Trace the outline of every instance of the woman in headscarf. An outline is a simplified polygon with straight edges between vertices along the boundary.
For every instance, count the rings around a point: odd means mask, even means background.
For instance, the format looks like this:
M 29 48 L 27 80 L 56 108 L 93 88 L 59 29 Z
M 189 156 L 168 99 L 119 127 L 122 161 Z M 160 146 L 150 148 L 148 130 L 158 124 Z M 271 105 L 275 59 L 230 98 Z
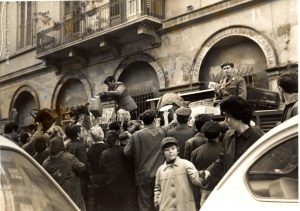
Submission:
M 43 166 L 48 172 L 65 191 L 75 203 L 82 211 L 85 211 L 86 209 L 81 190 L 80 181 L 79 175 L 83 173 L 86 169 L 85 164 L 81 162 L 73 155 L 65 151 L 65 148 L 62 137 L 55 136 L 50 140 L 49 145 L 49 157 L 43 162 Z

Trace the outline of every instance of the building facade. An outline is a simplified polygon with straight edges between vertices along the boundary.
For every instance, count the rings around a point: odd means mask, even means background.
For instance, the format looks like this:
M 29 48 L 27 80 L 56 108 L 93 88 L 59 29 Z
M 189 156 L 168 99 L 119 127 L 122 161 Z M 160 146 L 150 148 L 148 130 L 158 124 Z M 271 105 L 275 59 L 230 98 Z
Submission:
M 17 111 L 17 120 L 22 127 L 33 121 L 30 112 L 34 109 L 50 108 L 61 113 L 67 108 L 88 102 L 99 92 L 106 90 L 103 80 L 111 74 L 118 80 L 124 82 L 138 103 L 140 113 L 148 107 L 146 100 L 157 97 L 166 92 L 184 92 L 207 89 L 209 81 L 216 81 L 222 78 L 220 64 L 227 61 L 235 63 L 236 73 L 247 78 L 247 83 L 252 86 L 277 91 L 276 79 L 279 74 L 297 66 L 298 62 L 297 47 L 297 37 L 298 21 L 296 0 L 275 0 L 269 1 L 249 0 L 122 0 L 97 0 L 99 1 L 23 2 L 1 2 L 1 27 L 0 88 L 1 97 L 0 118 L 4 122 L 11 117 L 13 108 Z M 111 103 L 103 104 L 107 107 L 111 107 Z

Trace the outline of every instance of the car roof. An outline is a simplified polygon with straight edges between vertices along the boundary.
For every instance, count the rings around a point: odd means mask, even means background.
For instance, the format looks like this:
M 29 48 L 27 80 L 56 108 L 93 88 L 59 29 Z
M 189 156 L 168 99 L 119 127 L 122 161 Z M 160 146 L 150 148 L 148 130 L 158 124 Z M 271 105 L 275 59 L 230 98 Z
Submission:
M 19 150 L 20 149 L 21 149 L 19 146 L 12 141 L 1 135 L 0 136 L 0 147 L 4 147 L 3 146 Z
M 79 210 L 79 209 L 76 205 L 71 199 L 68 195 L 60 186 L 43 167 L 24 150 L 15 143 L 12 141 L 1 135 L 0 136 L 0 149 L 8 149 L 14 151 L 15 151 L 21 154 L 29 160 L 30 160 L 32 164 L 38 168 L 41 172 L 43 174 L 50 180 L 51 180 L 54 185 L 61 191 L 66 198 L 73 206 Z

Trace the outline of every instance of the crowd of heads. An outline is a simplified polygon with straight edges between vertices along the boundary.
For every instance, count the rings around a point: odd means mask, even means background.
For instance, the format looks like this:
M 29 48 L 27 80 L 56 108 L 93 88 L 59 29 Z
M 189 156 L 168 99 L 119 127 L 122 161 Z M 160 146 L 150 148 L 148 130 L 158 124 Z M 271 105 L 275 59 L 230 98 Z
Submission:
M 48 156 L 55 155 L 60 152 L 65 152 L 67 144 L 71 141 L 78 141 L 84 144 L 87 152 L 93 144 L 102 143 L 106 143 L 111 150 L 117 145 L 124 147 L 129 143 L 132 135 L 146 127 L 154 126 L 157 127 L 157 118 L 162 116 L 160 112 L 152 109 L 145 110 L 137 119 L 132 120 L 129 111 L 121 109 L 118 111 L 116 120 L 112 121 L 107 124 L 92 124 L 86 116 L 92 115 L 89 111 L 87 106 L 83 106 L 76 109 L 72 110 L 72 114 L 75 118 L 71 125 L 63 127 L 56 125 L 51 126 L 48 130 L 44 131 L 41 129 L 36 128 L 32 131 L 20 133 L 20 129 L 17 123 L 11 122 L 6 124 L 3 131 L 6 136 L 21 146 L 33 156 L 39 163 L 43 163 L 46 158 Z M 213 120 L 213 116 L 209 114 L 199 114 L 193 117 L 194 121 L 192 126 L 198 133 L 202 133 L 208 141 L 214 141 L 222 143 L 224 135 L 228 129 L 238 129 L 239 125 L 244 125 L 251 127 L 250 123 L 252 118 L 253 109 L 247 101 L 241 97 L 235 96 L 230 96 L 219 103 L 221 114 L 225 116 L 225 121 L 218 122 Z M 168 113 L 168 122 L 175 122 L 179 125 L 186 125 L 190 123 L 192 111 L 188 106 L 173 106 Z M 287 73 L 280 76 L 278 80 L 278 86 L 285 92 L 289 94 L 298 93 L 298 75 L 294 73 Z M 179 152 L 179 144 L 176 138 L 167 136 L 161 140 L 161 145 L 160 149 L 166 160 L 170 160 L 177 156 Z M 105 79 L 104 83 L 108 85 L 116 81 L 111 75 Z M 233 63 L 225 63 L 220 67 L 224 68 L 228 67 L 233 68 Z M 227 119 L 233 119 L 234 124 Z M 41 156 L 45 151 L 47 156 Z M 169 130 L 171 125 L 167 125 Z M 161 124 L 165 122 L 160 121 Z M 164 125 L 158 126 L 163 127 Z
M 68 139 L 72 140 L 77 139 L 81 133 L 86 133 L 87 139 L 88 146 L 90 146 L 94 143 L 104 141 L 106 140 L 105 133 L 108 131 L 114 131 L 109 134 L 109 139 L 114 140 L 118 131 L 119 134 L 118 138 L 120 142 L 127 143 L 128 135 L 120 132 L 121 131 L 127 131 L 132 134 L 141 129 L 154 123 L 156 118 L 158 117 L 162 120 L 162 113 L 151 109 L 144 111 L 137 120 L 132 120 L 129 112 L 121 108 L 117 113 L 117 121 L 111 121 L 105 129 L 102 129 L 100 125 L 92 126 L 86 119 L 88 118 L 82 118 L 83 115 L 89 116 L 88 105 L 83 105 L 72 110 L 72 117 L 74 117 L 74 122 L 78 123 L 71 126 L 67 126 L 63 128 L 59 126 L 53 126 L 45 132 L 49 140 L 55 137 L 60 137 L 63 141 Z M 250 104 L 243 98 L 235 96 L 231 96 L 223 100 L 220 104 L 219 103 L 221 112 L 224 116 L 229 117 L 242 122 L 244 124 L 250 125 L 253 110 Z M 36 151 L 40 151 L 45 147 L 41 140 L 47 139 L 46 136 L 33 136 L 30 132 L 18 133 L 19 127 L 17 123 L 12 121 L 7 123 L 4 127 L 3 134 L 10 134 L 10 137 L 14 140 L 18 140 L 19 145 L 23 145 L 33 140 L 36 144 Z M 205 134 L 210 138 L 214 138 L 214 133 L 211 128 L 217 128 L 214 131 L 220 131 L 221 134 L 228 129 L 228 122 L 222 122 L 217 126 L 216 122 L 212 122 L 212 116 L 208 114 L 200 114 L 193 117 L 194 119 L 193 125 L 196 130 L 202 132 L 206 130 Z M 298 93 L 298 74 L 294 72 L 289 72 L 281 75 L 278 79 L 277 84 L 284 92 L 289 94 Z M 176 106 L 176 109 L 169 109 L 168 116 L 168 121 L 171 122 L 176 115 L 177 124 L 186 124 L 190 121 L 192 110 L 187 106 Z M 105 79 L 104 83 L 108 84 L 115 81 L 114 77 L 110 76 Z M 221 65 L 222 68 L 229 67 L 234 68 L 234 63 L 225 63 Z M 160 121 L 160 124 L 164 124 L 164 121 Z M 206 121 L 211 123 L 205 125 Z M 114 141 L 110 141 L 111 144 Z
M 124 110 L 118 111 L 118 121 L 110 121 L 105 128 L 99 124 L 92 126 L 86 127 L 83 122 L 78 123 L 81 118 L 77 118 L 78 122 L 73 125 L 69 125 L 63 128 L 57 125 L 52 126 L 44 133 L 40 132 L 39 134 L 34 136 L 30 132 L 22 133 L 20 137 L 14 136 L 23 144 L 33 141 L 36 145 L 36 151 L 40 151 L 45 148 L 45 141 L 40 140 L 50 140 L 58 137 L 63 140 L 71 140 L 83 138 L 89 147 L 94 143 L 110 140 L 111 145 L 115 142 L 117 132 L 118 134 L 118 142 L 122 142 L 127 143 L 129 137 L 126 133 L 122 133 L 122 131 L 127 131 L 132 134 L 154 123 L 159 114 L 156 110 L 148 109 L 143 112 L 137 120 L 131 120 L 130 113 Z M 228 115 L 249 125 L 252 117 L 252 108 L 245 100 L 239 97 L 229 97 L 229 98 L 221 102 L 220 107 L 222 113 Z M 198 131 L 203 132 L 203 128 L 207 128 L 205 134 L 209 137 L 214 137 L 213 132 L 209 130 L 212 128 L 217 128 L 215 122 L 212 122 L 212 116 L 208 114 L 199 114 L 194 117 L 193 127 Z M 178 124 L 187 124 L 191 119 L 191 114 L 192 112 L 190 108 L 186 106 L 181 106 L 174 112 L 176 116 L 176 120 Z M 14 122 L 8 122 L 4 128 L 4 133 L 11 133 L 19 130 L 19 126 Z M 222 132 L 222 128 L 224 130 L 228 129 L 228 125 L 223 122 L 224 126 L 220 125 L 216 131 Z M 207 121 L 214 125 L 207 125 L 203 127 Z M 280 84 L 284 84 L 284 82 L 279 82 Z

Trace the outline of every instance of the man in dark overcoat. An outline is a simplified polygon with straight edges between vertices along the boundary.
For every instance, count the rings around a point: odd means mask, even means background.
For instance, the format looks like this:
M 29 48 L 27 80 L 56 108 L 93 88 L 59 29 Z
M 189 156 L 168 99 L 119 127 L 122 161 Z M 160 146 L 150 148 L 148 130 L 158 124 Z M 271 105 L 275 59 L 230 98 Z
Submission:
M 81 190 L 80 179 L 79 175 L 83 174 L 86 169 L 85 164 L 81 162 L 73 155 L 67 152 L 66 152 L 64 144 L 62 138 L 56 136 L 50 140 L 49 147 L 49 157 L 43 162 L 43 166 L 47 171 L 66 192 L 74 202 L 82 211 L 86 210 L 85 204 Z
M 173 137 L 178 141 L 179 151 L 179 156 L 180 158 L 184 158 L 184 154 L 185 146 L 186 141 L 191 138 L 196 134 L 196 131 L 186 123 L 188 123 L 192 110 L 188 107 L 182 106 L 178 109 L 177 109 L 175 113 L 177 118 L 178 124 L 176 127 L 167 131 L 167 136 Z
M 150 211 L 155 210 L 154 205 L 154 189 L 156 172 L 159 166 L 163 164 L 164 158 L 160 150 L 161 140 L 166 136 L 164 130 L 160 128 L 156 127 L 155 120 L 156 116 L 156 112 L 153 110 L 146 110 L 142 115 L 142 119 L 146 127 L 134 133 L 132 137 L 124 149 L 124 154 L 127 156 L 133 156 L 135 169 L 135 175 L 136 181 L 138 188 L 138 195 L 139 209 L 142 211 Z

